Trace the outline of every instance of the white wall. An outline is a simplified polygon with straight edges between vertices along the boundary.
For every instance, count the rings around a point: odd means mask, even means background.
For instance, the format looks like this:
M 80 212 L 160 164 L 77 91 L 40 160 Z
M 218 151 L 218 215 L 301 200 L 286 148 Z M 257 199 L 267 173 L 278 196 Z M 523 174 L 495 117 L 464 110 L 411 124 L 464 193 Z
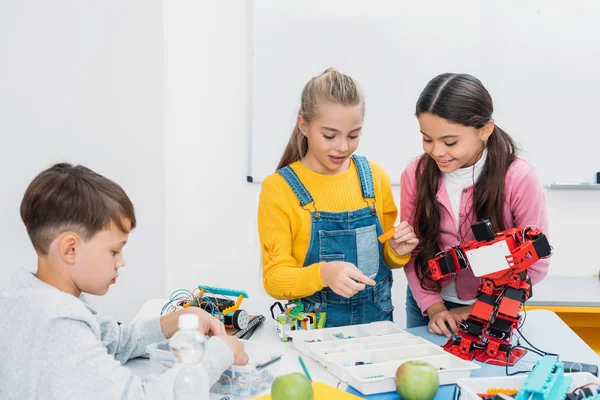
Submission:
M 260 254 L 257 233 L 256 213 L 260 186 L 246 183 L 248 117 L 246 1 L 214 2 L 181 1 L 164 3 L 166 107 L 165 112 L 166 163 L 167 259 L 168 270 L 166 285 L 169 292 L 180 287 L 191 289 L 198 284 L 227 287 L 247 291 L 246 308 L 253 312 L 269 312 L 264 306 L 270 303 L 260 288 Z
M 163 296 L 165 289 L 165 204 L 165 171 L 164 167 L 162 5 L 160 0 L 108 0 L 91 2 L 71 0 L 4 1 L 0 6 L 0 164 L 0 253 L 3 259 L 0 271 L 0 287 L 20 268 L 36 270 L 36 258 L 19 215 L 20 202 L 27 185 L 43 168 L 60 161 L 83 164 L 116 181 L 124 187 L 136 207 L 139 224 L 125 250 L 127 266 L 121 270 L 118 284 L 112 287 L 107 296 L 92 301 L 120 320 L 129 320 L 148 297 Z
M 180 287 L 189 288 L 198 283 L 244 289 L 251 295 L 246 304 L 249 311 L 266 313 L 272 301 L 259 286 L 260 259 L 256 215 L 260 184 L 246 184 L 249 112 L 247 12 L 247 2 L 165 2 L 166 102 L 167 240 L 167 291 Z M 586 192 L 548 190 L 547 195 L 551 230 L 550 237 L 555 249 L 551 274 L 589 276 L 600 269 L 600 262 L 593 254 L 600 217 L 596 210 L 600 200 L 600 191 Z M 395 271 L 396 284 L 393 292 L 397 322 L 404 324 L 405 279 L 403 271 Z M 394 194 L 399 204 L 399 187 L 394 186 Z M 399 175 L 401 171 L 387 171 Z
M 35 257 L 17 212 L 23 191 L 35 174 L 52 162 L 66 160 L 87 165 L 123 184 L 137 207 L 139 224 L 126 249 L 127 264 L 117 285 L 99 302 L 103 309 L 123 320 L 131 319 L 146 298 L 166 296 L 179 287 L 191 289 L 198 284 L 245 289 L 251 297 L 245 303 L 250 312 L 267 314 L 272 301 L 260 287 L 260 256 L 256 216 L 260 185 L 246 183 L 249 115 L 247 7 L 246 1 L 152 1 L 144 0 L 85 2 L 62 0 L 49 3 L 41 1 L 22 3 L 4 2 L 0 11 L 0 54 L 6 54 L 6 62 L 0 63 L 0 250 L 5 257 L 0 274 L 0 286 L 20 267 L 34 269 Z M 552 241 L 555 248 L 551 273 L 562 275 L 590 275 L 600 269 L 600 264 L 593 255 L 599 219 L 596 210 L 600 192 L 547 191 Z M 404 273 L 396 270 L 394 294 L 397 322 L 404 324 Z

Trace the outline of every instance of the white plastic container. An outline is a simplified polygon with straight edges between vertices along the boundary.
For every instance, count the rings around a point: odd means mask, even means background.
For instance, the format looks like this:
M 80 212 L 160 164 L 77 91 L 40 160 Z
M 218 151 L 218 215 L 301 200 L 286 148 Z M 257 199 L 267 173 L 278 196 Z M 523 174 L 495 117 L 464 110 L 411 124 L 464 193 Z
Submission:
M 349 367 L 357 367 L 380 364 L 387 364 L 391 361 L 421 358 L 430 356 L 441 355 L 445 355 L 444 350 L 435 346 L 424 344 L 421 345 L 379 350 L 368 350 L 338 353 L 330 355 L 327 359 L 326 365 L 329 371 L 340 379 L 347 382 L 352 379 L 351 371 L 355 370 L 358 374 L 363 368 L 352 369 Z
M 266 345 L 257 342 L 241 340 L 244 344 L 245 350 L 249 357 L 249 364 L 245 366 L 233 366 L 226 371 L 218 382 L 211 387 L 210 392 L 217 393 L 222 396 L 228 396 L 232 399 L 239 399 L 257 396 L 269 390 L 272 382 L 280 373 L 280 361 L 273 363 L 259 371 L 256 370 L 255 365 L 265 362 L 274 357 L 282 355 L 274 352 Z M 156 375 L 159 375 L 174 365 L 176 361 L 174 356 L 169 350 L 168 341 L 165 341 L 149 345 L 146 349 L 150 359 L 151 372 Z
M 220 396 L 226 396 L 232 399 L 246 399 L 258 396 L 269 391 L 275 376 L 268 367 L 259 371 L 251 364 L 244 366 L 233 366 L 225 372 L 215 384 L 211 387 L 210 392 L 218 394 Z
M 168 369 L 174 366 L 176 362 L 176 358 L 171 352 L 169 348 L 169 344 L 167 340 L 165 341 L 148 345 L 146 348 L 146 351 L 149 355 L 150 361 L 151 373 L 155 375 L 159 375 Z
M 491 388 L 521 389 L 528 375 L 524 375 L 500 377 L 489 377 L 460 379 L 457 381 L 458 387 L 458 400 L 481 400 L 477 393 L 487 393 L 487 390 Z M 571 391 L 580 386 L 590 383 L 595 383 L 600 385 L 600 380 L 592 374 L 587 372 L 578 372 L 574 373 L 564 373 L 573 379 L 569 391 Z
M 440 385 L 453 384 L 460 378 L 468 378 L 472 370 L 480 368 L 477 364 L 464 360 L 444 351 L 441 347 L 422 338 L 413 335 L 399 328 L 390 321 L 359 325 L 304 331 L 294 331 L 288 332 L 293 339 L 294 347 L 305 355 L 321 363 L 334 375 L 365 395 L 395 391 L 395 373 L 400 365 L 409 360 L 420 359 L 431 363 L 438 368 Z
M 346 372 L 348 375 L 347 383 L 362 393 L 366 395 L 395 391 L 395 374 L 400 365 L 407 361 L 416 359 L 429 362 L 438 368 L 439 384 L 442 385 L 454 384 L 458 379 L 470 376 L 471 370 L 481 368 L 472 362 L 463 360 L 448 353 L 435 356 L 415 357 L 368 365 L 351 367 L 347 368 Z
M 318 361 L 321 353 L 314 354 L 312 349 L 321 349 L 328 346 L 319 344 L 325 342 L 330 342 L 332 347 L 338 347 L 342 345 L 357 344 L 363 344 L 370 338 L 379 337 L 386 335 L 400 334 L 405 332 L 393 323 L 388 321 L 382 321 L 369 324 L 365 324 L 333 328 L 328 328 L 313 330 L 304 330 L 288 331 L 287 334 L 293 338 L 294 347 L 303 354 Z

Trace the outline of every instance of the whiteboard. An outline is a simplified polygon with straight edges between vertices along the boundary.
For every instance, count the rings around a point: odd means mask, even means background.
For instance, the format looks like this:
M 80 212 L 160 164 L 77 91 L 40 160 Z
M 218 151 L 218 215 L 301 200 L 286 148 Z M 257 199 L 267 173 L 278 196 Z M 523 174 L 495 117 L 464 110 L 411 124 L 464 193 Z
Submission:
M 357 153 L 379 162 L 390 175 L 393 184 L 398 184 L 402 170 L 409 161 L 422 153 L 421 138 L 414 112 L 416 100 L 428 81 L 438 74 L 448 72 L 470 73 L 481 80 L 494 99 L 496 123 L 514 138 L 523 150 L 520 155 L 536 166 L 543 183 L 593 181 L 600 166 L 600 136 L 595 119 L 600 108 L 600 3 L 593 0 L 567 2 L 563 0 L 461 1 L 349 0 L 338 1 L 296 0 L 256 0 L 251 3 L 249 15 L 250 55 L 250 128 L 248 181 L 259 182 L 274 171 L 295 124 L 302 88 L 311 77 L 332 66 L 356 79 L 365 93 L 366 113 L 363 133 Z

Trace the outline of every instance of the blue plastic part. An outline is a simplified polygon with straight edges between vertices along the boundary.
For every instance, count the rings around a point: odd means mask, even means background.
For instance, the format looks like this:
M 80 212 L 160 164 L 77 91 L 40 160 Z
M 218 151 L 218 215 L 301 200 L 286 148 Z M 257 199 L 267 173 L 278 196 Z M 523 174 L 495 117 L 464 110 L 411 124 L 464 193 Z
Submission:
M 561 400 L 565 399 L 571 384 L 572 378 L 564 375 L 564 366 L 553 357 L 549 356 L 544 356 L 541 360 L 536 363 L 521 389 L 514 399 L 519 400 Z
M 243 291 L 239 291 L 231 289 L 224 288 L 220 288 L 208 286 L 198 285 L 198 289 L 202 289 L 215 295 L 219 295 L 237 297 L 242 294 L 244 298 L 248 298 L 247 292 Z

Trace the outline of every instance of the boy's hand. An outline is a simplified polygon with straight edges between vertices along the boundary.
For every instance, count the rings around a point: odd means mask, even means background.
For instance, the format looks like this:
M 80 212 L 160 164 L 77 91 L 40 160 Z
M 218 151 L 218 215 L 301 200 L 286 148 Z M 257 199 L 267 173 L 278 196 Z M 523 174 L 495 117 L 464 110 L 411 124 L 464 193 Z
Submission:
M 392 248 L 399 256 L 403 256 L 410 253 L 415 249 L 419 242 L 418 238 L 417 238 L 413 228 L 408 222 L 403 221 L 394 228 L 396 232 L 393 237 L 388 240 L 388 242 Z
M 209 313 L 202 309 L 198 307 L 189 307 L 185 309 L 184 308 L 183 312 L 192 312 L 198 315 L 200 323 L 200 331 L 205 335 L 209 336 L 213 336 L 226 335 L 226 331 L 223 323 Z
M 161 317 L 160 322 L 161 328 L 164 335 L 168 340 L 178 329 L 178 320 L 180 315 L 184 313 L 194 313 L 198 315 L 199 319 L 200 331 L 205 335 L 211 336 L 216 335 L 225 335 L 226 333 L 224 325 L 219 320 L 200 308 L 196 307 L 189 307 Z
M 234 356 L 234 365 L 238 365 L 242 366 L 247 364 L 249 359 L 244 349 L 244 344 L 236 337 L 224 335 L 219 337 L 219 339 L 223 340 L 228 346 L 232 351 Z
M 358 292 L 364 290 L 366 286 L 365 285 L 375 286 L 376 282 L 365 275 L 354 265 L 352 263 L 341 261 L 325 262 L 321 267 L 321 279 L 325 285 L 331 288 L 333 292 L 343 297 L 350 298 Z

